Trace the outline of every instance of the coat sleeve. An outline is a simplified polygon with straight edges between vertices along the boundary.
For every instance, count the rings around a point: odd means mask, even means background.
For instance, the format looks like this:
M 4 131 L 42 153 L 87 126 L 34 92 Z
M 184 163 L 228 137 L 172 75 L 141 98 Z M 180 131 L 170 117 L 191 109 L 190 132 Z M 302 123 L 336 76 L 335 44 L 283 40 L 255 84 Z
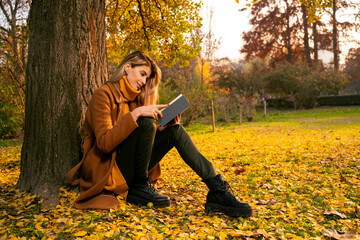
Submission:
M 87 114 L 89 114 L 90 124 L 95 134 L 97 147 L 103 152 L 107 153 L 111 151 L 131 134 L 138 126 L 136 122 L 133 118 L 130 112 L 126 114 L 119 119 L 115 125 L 112 124 L 111 113 L 111 93 L 102 88 L 95 92 L 93 96 L 89 105 L 89 110 Z

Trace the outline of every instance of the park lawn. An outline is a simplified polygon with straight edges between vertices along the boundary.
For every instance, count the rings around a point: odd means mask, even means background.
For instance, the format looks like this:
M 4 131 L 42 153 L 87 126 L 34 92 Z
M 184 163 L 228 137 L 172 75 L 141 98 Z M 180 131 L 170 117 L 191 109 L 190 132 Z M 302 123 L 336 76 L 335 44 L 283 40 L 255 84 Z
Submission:
M 251 203 L 255 211 L 254 215 L 248 218 L 231 218 L 219 213 L 205 212 L 204 207 L 207 190 L 206 186 L 181 160 L 174 149 L 162 160 L 162 176 L 158 185 L 159 191 L 170 196 L 172 200 L 171 206 L 163 209 L 157 209 L 150 206 L 142 207 L 126 204 L 123 196 L 119 196 L 119 209 L 115 211 L 106 211 L 98 210 L 80 211 L 73 208 L 72 204 L 77 194 L 67 187 L 62 187 L 60 195 L 60 204 L 53 210 L 44 210 L 38 196 L 20 192 L 14 188 L 19 173 L 20 145 L 0 147 L 0 239 L 32 238 L 41 239 L 105 239 L 166 239 L 236 239 L 240 238 L 299 239 L 326 239 L 330 235 L 336 238 L 343 234 L 354 235 L 353 239 L 359 239 L 360 229 L 356 230 L 360 225 L 360 115 L 356 115 L 358 108 L 354 108 L 352 114 L 316 115 L 306 110 L 302 115 L 295 111 L 291 117 L 241 124 L 220 124 L 213 133 L 210 126 L 202 125 L 192 125 L 188 129 L 199 149 L 208 159 L 212 161 L 219 172 L 223 174 L 237 197 L 243 201 Z

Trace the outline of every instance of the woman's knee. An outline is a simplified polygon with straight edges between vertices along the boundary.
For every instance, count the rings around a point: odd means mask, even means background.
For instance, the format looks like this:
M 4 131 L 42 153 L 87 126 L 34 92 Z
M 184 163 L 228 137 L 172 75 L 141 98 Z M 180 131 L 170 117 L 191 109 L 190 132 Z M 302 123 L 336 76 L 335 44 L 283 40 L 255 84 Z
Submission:
M 138 117 L 137 123 L 139 127 L 142 131 L 155 131 L 156 129 L 156 123 L 154 119 L 153 118 L 145 117 L 140 117 L 139 119 Z
M 187 133 L 184 127 L 180 124 L 176 124 L 172 126 L 169 129 L 169 131 L 171 131 L 173 136 L 175 137 L 179 137 L 183 135 L 185 134 L 183 133 Z

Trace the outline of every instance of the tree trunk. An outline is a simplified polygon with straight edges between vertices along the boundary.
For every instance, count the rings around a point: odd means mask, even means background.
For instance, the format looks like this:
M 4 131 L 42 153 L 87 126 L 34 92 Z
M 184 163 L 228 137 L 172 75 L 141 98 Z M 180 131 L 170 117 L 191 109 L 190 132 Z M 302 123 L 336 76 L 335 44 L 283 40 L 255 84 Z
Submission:
M 305 5 L 303 3 L 301 6 L 303 16 L 303 20 L 304 36 L 304 43 L 305 57 L 306 61 L 308 64 L 309 66 L 311 63 L 310 52 L 309 41 L 308 26 L 308 22 L 307 9 Z
M 337 0 L 333 0 L 333 10 L 332 14 L 333 30 L 333 43 L 334 65 L 334 69 L 337 70 L 339 69 L 339 62 L 338 49 L 339 51 L 338 43 L 338 39 L 337 22 L 336 16 L 337 8 Z
M 214 103 L 212 99 L 211 101 L 211 106 L 212 120 L 212 127 L 214 133 L 215 131 L 215 120 L 214 107 Z
M 239 115 L 239 124 L 241 125 L 242 124 L 243 110 L 242 104 L 240 104 Z
M 264 105 L 264 120 L 266 120 L 267 110 L 267 102 L 265 98 L 264 99 L 263 101 Z
M 312 28 L 313 26 L 313 34 L 314 50 L 314 61 L 317 62 L 318 60 L 318 38 L 317 33 L 318 35 L 317 30 L 317 21 L 316 19 L 313 23 Z
M 29 36 L 28 63 L 26 71 L 26 101 L 24 141 L 22 146 L 20 175 L 17 187 L 21 189 L 42 195 L 45 200 L 54 196 L 60 186 L 65 184 L 65 174 L 81 159 L 81 138 L 79 133 L 85 116 L 86 108 L 93 92 L 96 88 L 107 80 L 107 66 L 105 28 L 105 0 L 70 0 L 64 1 L 38 0 L 32 2 L 29 18 Z
M 291 39 L 291 33 L 290 16 L 290 12 L 289 8 L 290 8 L 289 4 L 287 0 L 285 0 L 286 6 L 286 12 L 287 10 L 286 17 L 286 45 L 288 53 L 288 57 L 287 55 L 288 61 L 290 63 L 292 63 L 292 56 Z

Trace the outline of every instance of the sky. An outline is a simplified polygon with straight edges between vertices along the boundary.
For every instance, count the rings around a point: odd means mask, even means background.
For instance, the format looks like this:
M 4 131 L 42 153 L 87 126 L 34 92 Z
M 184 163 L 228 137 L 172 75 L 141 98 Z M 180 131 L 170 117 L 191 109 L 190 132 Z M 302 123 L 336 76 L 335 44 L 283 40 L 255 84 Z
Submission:
M 239 9 L 245 8 L 246 1 L 240 1 L 240 3 L 236 3 L 235 0 L 203 0 L 203 7 L 200 15 L 203 17 L 203 28 L 204 32 L 208 32 L 209 20 L 209 12 L 212 7 L 214 11 L 213 14 L 212 29 L 216 39 L 221 38 L 221 44 L 219 50 L 215 53 L 215 57 L 221 58 L 222 57 L 228 57 L 232 60 L 242 59 L 239 51 L 243 43 L 241 36 L 242 32 L 250 30 L 252 26 L 249 24 L 250 14 L 249 8 L 245 11 L 240 12 Z M 332 53 L 328 51 L 319 51 L 319 57 L 326 63 L 332 61 Z M 343 43 L 341 49 L 343 53 L 340 57 L 340 62 L 344 63 L 345 59 L 345 55 L 348 51 L 349 47 L 354 47 L 354 44 Z M 356 38 L 360 39 L 358 35 Z M 355 36 L 356 32 L 352 35 Z
M 216 38 L 221 38 L 221 44 L 219 49 L 214 56 L 219 57 L 228 57 L 233 60 L 240 59 L 240 54 L 239 50 L 242 45 L 241 33 L 245 31 L 252 29 L 248 22 L 249 16 L 249 11 L 243 12 L 239 12 L 239 9 L 245 7 L 244 3 L 236 3 L 235 0 L 205 0 L 201 13 L 203 20 L 203 29 L 207 32 L 209 25 L 209 12 L 212 7 L 214 11 L 213 15 L 212 28 Z

